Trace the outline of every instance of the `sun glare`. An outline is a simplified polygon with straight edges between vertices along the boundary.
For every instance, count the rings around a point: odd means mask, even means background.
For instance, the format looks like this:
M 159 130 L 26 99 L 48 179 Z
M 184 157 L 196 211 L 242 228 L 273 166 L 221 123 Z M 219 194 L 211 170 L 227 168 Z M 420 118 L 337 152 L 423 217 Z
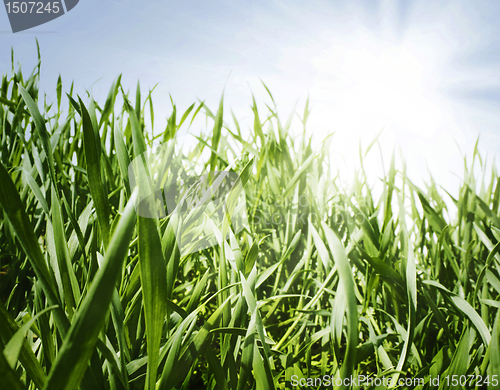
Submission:
M 383 128 L 383 163 L 388 164 L 392 152 L 400 148 L 410 169 L 417 172 L 419 177 L 427 177 L 427 166 L 431 167 L 436 179 L 448 177 L 452 160 L 459 156 L 455 141 L 460 141 L 460 135 L 451 112 L 438 92 L 439 74 L 435 52 L 426 53 L 423 46 L 407 43 L 393 44 L 372 39 L 356 44 L 339 43 L 333 46 L 331 51 L 313 60 L 317 73 L 314 96 L 319 97 L 321 108 L 315 126 L 323 129 L 324 134 L 331 131 L 335 132 L 333 146 L 340 165 L 351 167 L 359 166 L 358 146 L 360 141 L 365 148 Z M 367 164 L 367 169 L 379 176 L 381 165 Z M 353 169 L 339 169 L 349 175 Z
M 422 65 L 407 50 L 396 48 L 378 53 L 374 53 L 364 50 L 358 50 L 346 53 L 346 57 L 341 69 L 345 78 L 343 107 L 343 112 L 352 117 L 365 116 L 377 125 L 386 125 L 394 121 L 399 121 L 404 118 L 405 122 L 410 118 L 414 119 L 416 113 L 422 110 L 426 104 L 422 86 Z

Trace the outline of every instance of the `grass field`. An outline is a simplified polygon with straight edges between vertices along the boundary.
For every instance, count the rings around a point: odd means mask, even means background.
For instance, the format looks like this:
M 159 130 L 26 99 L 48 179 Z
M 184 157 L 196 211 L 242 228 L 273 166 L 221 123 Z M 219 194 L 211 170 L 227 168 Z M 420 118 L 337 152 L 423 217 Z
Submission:
M 484 164 L 478 153 L 464 164 L 464 180 L 455 200 L 430 179 L 425 188 L 418 188 L 392 160 L 381 182 L 383 195 L 375 197 L 371 182 L 361 167 L 350 188 L 343 188 L 329 163 L 328 148 L 312 149 L 307 127 L 308 105 L 300 115 L 305 134 L 292 138 L 290 130 L 291 117 L 281 120 L 272 103 L 264 114 L 253 101 L 254 124 L 248 137 L 222 102 L 214 112 L 198 102 L 182 113 L 172 108 L 166 129 L 151 129 L 155 114 L 151 93 L 123 91 L 119 76 L 102 103 L 73 94 L 69 84 L 56 84 L 57 100 L 48 103 L 38 91 L 39 64 L 28 78 L 15 68 L 2 77 L 0 93 L 0 329 L 1 337 L 0 370 L 2 389 L 83 389 L 252 389 L 331 388 L 325 379 L 340 385 L 335 388 L 437 388 L 435 380 L 439 375 L 439 389 L 464 388 L 498 389 L 500 370 L 500 181 L 494 169 L 479 179 L 473 176 L 474 164 Z M 131 188 L 128 165 L 155 142 L 167 142 L 205 115 L 207 127 L 185 159 L 176 160 L 176 164 L 197 163 L 206 172 L 228 170 L 236 173 L 245 190 L 247 222 L 244 229 L 214 246 L 181 256 L 170 217 L 150 218 L 136 215 L 137 189 Z M 416 386 L 402 383 L 412 377 L 423 380 Z M 375 378 L 394 380 L 377 387 Z M 355 386 L 343 379 L 358 378 Z M 374 385 L 360 382 L 369 376 Z

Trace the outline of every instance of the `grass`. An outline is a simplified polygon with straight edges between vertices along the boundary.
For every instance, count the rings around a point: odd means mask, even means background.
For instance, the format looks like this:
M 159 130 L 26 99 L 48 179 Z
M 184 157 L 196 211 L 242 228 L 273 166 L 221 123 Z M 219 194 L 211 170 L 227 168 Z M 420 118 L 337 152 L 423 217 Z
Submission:
M 230 122 L 222 99 L 216 113 L 201 103 L 194 104 L 180 116 L 174 105 L 166 128 L 152 136 L 150 121 L 155 115 L 150 91 L 144 98 L 139 85 L 133 98 L 123 90 L 119 77 L 111 86 L 107 99 L 100 104 L 88 96 L 82 99 L 71 92 L 64 95 L 61 78 L 57 82 L 55 103 L 39 99 L 39 63 L 28 78 L 12 64 L 12 71 L 2 77 L 0 92 L 0 334 L 2 389 L 67 389 L 291 389 L 293 379 L 322 377 L 423 378 L 418 389 L 434 389 L 432 379 L 440 375 L 440 388 L 498 388 L 500 369 L 500 181 L 494 169 L 479 181 L 473 174 L 475 165 L 484 163 L 476 149 L 472 163 L 464 160 L 464 180 L 455 199 L 429 179 L 425 189 L 418 188 L 393 161 L 381 182 L 383 189 L 378 197 L 361 165 L 351 188 L 345 190 L 330 166 L 328 148 L 313 149 L 306 131 L 309 106 L 301 116 L 305 134 L 292 138 L 290 130 L 293 116 L 282 122 L 273 101 L 264 117 L 253 100 L 254 124 L 249 134 L 242 132 L 236 117 Z M 179 155 L 172 165 L 196 162 L 204 172 L 227 170 L 237 173 L 245 191 L 248 225 L 240 232 L 224 231 L 229 239 L 214 246 L 181 256 L 171 217 L 153 219 L 135 214 L 135 198 L 141 194 L 129 184 L 128 165 L 156 141 L 167 142 L 204 114 L 208 125 L 186 157 Z M 471 377 L 480 375 L 490 381 L 477 386 Z M 452 374 L 463 382 L 455 385 Z

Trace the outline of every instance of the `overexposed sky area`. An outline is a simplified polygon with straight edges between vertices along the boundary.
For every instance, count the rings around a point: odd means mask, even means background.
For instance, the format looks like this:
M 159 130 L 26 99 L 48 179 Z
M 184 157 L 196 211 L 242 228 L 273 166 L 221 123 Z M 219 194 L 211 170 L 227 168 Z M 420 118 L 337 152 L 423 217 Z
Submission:
M 79 4 L 69 13 L 49 23 L 21 33 L 11 34 L 6 12 L 0 10 L 0 68 L 3 74 L 10 69 L 10 48 L 14 48 L 16 60 L 22 63 L 24 71 L 30 71 L 36 59 L 35 36 L 40 42 L 42 58 L 41 90 L 54 100 L 56 79 L 61 73 L 66 90 L 75 81 L 76 92 L 92 91 L 97 100 L 103 102 L 112 81 L 122 72 L 124 85 L 133 91 L 138 79 L 145 90 L 158 83 L 154 93 L 156 115 L 160 125 L 171 112 L 169 93 L 181 112 L 200 98 L 214 110 L 225 86 L 226 120 L 231 124 L 229 108 L 242 120 L 251 123 L 251 92 L 255 94 L 263 115 L 270 100 L 260 81 L 264 81 L 273 94 L 281 116 L 285 118 L 298 100 L 297 111 L 301 114 L 308 94 L 312 110 L 308 128 L 317 143 L 330 132 L 335 132 L 331 146 L 336 165 L 347 177 L 359 160 L 358 143 L 361 138 L 364 147 L 384 128 L 380 139 L 386 168 L 393 150 L 402 151 L 410 176 L 417 180 L 427 175 L 427 165 L 438 182 L 449 188 L 456 183 L 455 175 L 462 175 L 462 152 L 470 156 L 477 136 L 484 154 L 492 157 L 500 147 L 500 1 L 322 1 L 134 1 L 80 0 Z M 376 177 L 380 156 L 378 150 L 371 150 L 367 165 Z

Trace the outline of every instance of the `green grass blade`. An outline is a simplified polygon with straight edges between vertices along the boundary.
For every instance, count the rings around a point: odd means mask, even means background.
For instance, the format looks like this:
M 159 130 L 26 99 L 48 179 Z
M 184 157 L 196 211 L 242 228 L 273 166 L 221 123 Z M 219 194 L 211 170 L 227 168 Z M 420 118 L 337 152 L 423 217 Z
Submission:
M 148 364 L 147 389 L 154 390 L 155 386 L 160 344 L 162 332 L 167 306 L 166 301 L 167 295 L 166 280 L 167 282 L 166 267 L 166 263 L 163 256 L 161 243 L 157 227 L 157 220 L 138 216 L 139 258 L 140 272 L 144 309 L 146 324 L 147 346 L 149 359 Z
M 453 385 L 452 379 L 455 377 L 459 378 L 466 375 L 469 364 L 470 357 L 469 353 L 470 345 L 470 329 L 467 327 L 464 331 L 461 338 L 450 365 L 448 369 L 445 374 L 448 378 L 448 380 L 443 380 L 441 385 L 439 389 L 448 390 L 458 390 L 463 388 L 459 385 Z
M 27 106 L 30 113 L 35 124 L 35 127 L 40 138 L 47 157 L 48 158 L 49 170 L 51 177 L 52 181 L 57 188 L 58 183 L 56 179 L 54 163 L 51 144 L 50 143 L 50 137 L 45 125 L 45 121 L 40 113 L 37 105 L 28 92 L 21 86 L 19 86 L 19 90 Z
M 123 135 L 121 130 L 119 127 L 115 127 L 114 132 L 114 138 L 116 150 L 116 154 L 122 179 L 124 183 L 127 194 L 130 194 L 131 190 L 130 185 L 128 173 L 128 168 L 130 164 L 130 157 L 127 151 L 125 143 L 123 139 Z
M 76 304 L 72 286 L 71 277 L 70 273 L 74 275 L 69 256 L 62 217 L 61 206 L 57 200 L 54 187 L 52 185 L 52 222 L 54 233 L 54 237 L 57 260 L 63 288 L 63 295 L 66 302 L 66 307 L 70 317 L 72 317 Z
M 492 338 L 489 346 L 490 362 L 488 369 L 488 375 L 492 376 L 496 374 L 500 373 L 500 309 L 497 314 L 492 333 Z M 497 388 L 497 386 L 493 386 L 493 382 L 488 386 L 488 390 Z
M 163 376 L 159 388 L 162 390 L 170 390 L 176 386 L 179 381 L 184 380 L 194 361 L 197 357 L 203 354 L 206 349 L 207 349 L 212 338 L 211 330 L 216 328 L 223 311 L 225 307 L 232 297 L 228 297 L 226 301 L 222 303 L 206 322 L 202 328 L 198 332 L 175 363 L 174 369 L 168 371 L 168 375 Z
M 23 170 L 23 175 L 28 184 L 33 192 L 43 210 L 47 216 L 50 214 L 49 208 L 46 200 L 42 193 L 40 188 L 30 173 L 25 170 Z
M 162 248 L 157 219 L 138 216 L 139 263 L 146 327 L 148 362 L 146 381 L 146 389 L 154 390 L 158 368 L 159 351 L 163 326 L 167 309 L 167 274 L 166 269 L 167 263 L 164 258 Z M 137 114 L 125 99 L 125 104 L 128 111 L 131 126 L 135 158 L 142 158 L 147 149 L 142 133 Z M 139 192 L 139 199 L 144 199 L 143 193 L 147 194 L 147 189 L 140 187 Z M 143 164 L 145 174 L 149 176 L 149 166 Z
M 44 390 L 68 390 L 77 388 L 83 378 L 89 361 L 95 350 L 95 346 L 100 331 L 108 314 L 116 283 L 121 272 L 123 262 L 128 253 L 129 243 L 131 239 L 135 224 L 135 211 L 134 206 L 136 193 L 130 199 L 111 240 L 103 262 L 92 283 L 87 294 L 75 315 L 70 329 L 57 356 L 55 363 L 51 370 Z
M 452 293 L 447 289 L 439 283 L 434 281 L 429 280 L 425 280 L 424 283 L 431 285 L 441 290 L 449 298 L 456 308 L 462 312 L 472 323 L 476 329 L 479 333 L 485 345 L 489 345 L 491 339 L 491 335 L 486 325 L 483 320 L 470 304 L 462 298 Z
M 212 134 L 212 142 L 211 144 L 212 152 L 209 163 L 211 171 L 215 171 L 217 164 L 217 152 L 221 136 L 221 132 L 223 124 L 223 100 L 224 96 L 222 94 L 220 101 L 218 111 L 216 115 L 215 120 L 214 126 Z
M 95 129 L 91 117 L 82 100 L 79 97 L 79 105 L 81 110 L 82 120 L 82 125 L 84 137 L 84 146 L 87 169 L 88 181 L 90 190 L 95 206 L 104 245 L 106 249 L 109 241 L 110 228 L 109 219 L 109 209 L 108 198 L 104 190 L 101 174 L 100 155 L 100 146 L 96 141 L 96 136 L 97 129 Z
M 64 337 L 69 326 L 69 322 L 62 308 L 61 303 L 57 297 L 57 292 L 54 279 L 50 273 L 42 253 L 37 239 L 31 226 L 31 223 L 25 211 L 17 190 L 4 166 L 0 163 L 0 194 L 0 203 L 24 250 L 28 257 L 37 277 L 41 282 L 50 305 L 59 307 L 54 312 L 55 319 L 59 330 Z
M 9 365 L 3 353 L 0 353 L 0 376 L 2 379 L 2 385 L 5 389 L 14 390 L 22 390 L 26 388 L 17 377 L 15 372 Z
M 356 357 L 356 349 L 358 342 L 358 318 L 357 303 L 354 288 L 354 281 L 350 264 L 349 263 L 345 249 L 341 242 L 329 226 L 322 222 L 323 230 L 335 262 L 337 266 L 338 273 L 344 289 L 347 309 L 347 348 L 340 375 L 341 378 L 349 378 L 354 372 Z M 339 388 L 348 389 L 344 384 Z
M 38 388 L 42 388 L 46 381 L 46 375 L 40 363 L 34 354 L 27 340 L 23 338 L 19 356 L 19 360 L 32 380 Z M 4 342 L 14 336 L 19 329 L 19 328 L 7 311 L 3 302 L 0 302 L 0 334 Z
M 408 325 L 407 334 L 398 363 L 396 367 L 396 371 L 402 371 L 404 365 L 408 357 L 408 352 L 412 345 L 415 331 L 415 327 L 417 304 L 416 270 L 416 264 L 412 246 L 408 237 L 406 246 L 405 244 L 405 249 L 407 253 L 406 270 L 406 282 L 408 305 Z M 400 374 L 396 373 L 393 377 L 393 382 L 396 383 L 399 378 Z
M 57 306 L 52 306 L 54 307 L 49 307 L 39 312 L 28 321 L 20 328 L 16 332 L 5 346 L 3 353 L 7 361 L 13 370 L 15 367 L 24 342 L 26 333 L 38 318 L 43 314 L 55 308 Z
M 255 336 L 256 328 L 255 330 L 256 316 L 256 311 L 252 313 L 245 337 L 242 349 L 242 355 L 240 371 L 238 381 L 238 386 L 237 390 L 244 390 L 246 386 L 247 382 L 250 377 L 252 369 L 252 363 L 254 352 Z

